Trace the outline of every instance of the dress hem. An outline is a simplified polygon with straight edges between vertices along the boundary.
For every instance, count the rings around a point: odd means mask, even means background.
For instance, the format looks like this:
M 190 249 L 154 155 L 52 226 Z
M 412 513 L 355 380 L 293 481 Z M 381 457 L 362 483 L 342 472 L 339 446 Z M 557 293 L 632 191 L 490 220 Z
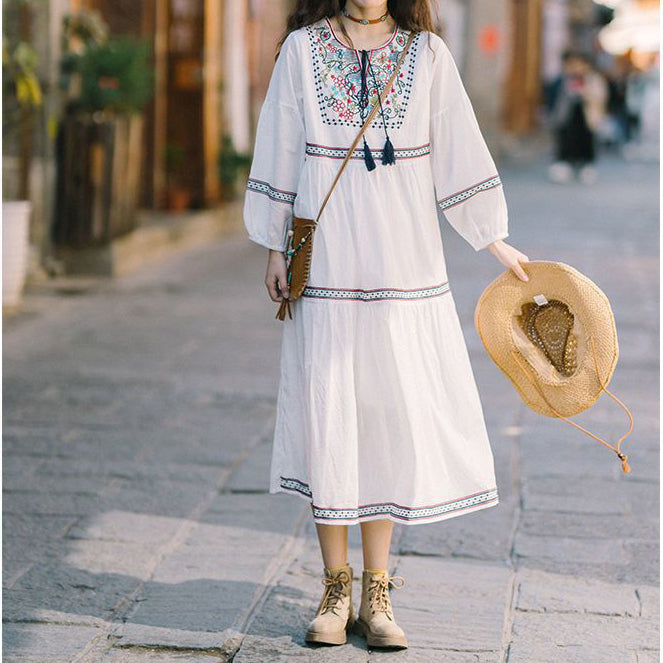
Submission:
M 485 494 L 492 495 L 489 499 L 452 510 L 427 516 L 411 517 L 402 517 L 388 511 L 383 513 L 363 514 L 356 516 L 335 516 L 328 518 L 316 515 L 316 510 L 321 511 L 330 510 L 317 507 L 313 504 L 312 497 L 298 488 L 279 485 L 268 490 L 270 494 L 284 493 L 295 495 L 309 502 L 313 515 L 314 522 L 322 524 L 329 524 L 352 525 L 379 519 L 386 519 L 406 525 L 428 524 L 467 514 L 499 504 L 499 498 L 496 487 L 483 490 L 468 496 L 463 496 L 454 500 L 449 500 L 448 503 L 458 502 L 479 495 Z M 338 511 L 357 511 L 361 506 L 356 509 L 334 509 Z M 407 509 L 418 510 L 418 507 L 400 507 L 400 509 Z M 390 503 L 389 506 L 398 507 Z M 298 482 L 304 486 L 303 482 Z

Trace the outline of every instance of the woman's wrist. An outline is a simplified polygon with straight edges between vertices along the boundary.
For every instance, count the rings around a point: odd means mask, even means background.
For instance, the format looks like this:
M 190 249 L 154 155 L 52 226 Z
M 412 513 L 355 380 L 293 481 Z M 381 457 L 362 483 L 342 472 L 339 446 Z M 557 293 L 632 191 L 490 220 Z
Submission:
M 498 247 L 498 246 L 504 243 L 503 239 L 499 239 L 494 241 L 487 245 L 488 250 L 493 254 Z

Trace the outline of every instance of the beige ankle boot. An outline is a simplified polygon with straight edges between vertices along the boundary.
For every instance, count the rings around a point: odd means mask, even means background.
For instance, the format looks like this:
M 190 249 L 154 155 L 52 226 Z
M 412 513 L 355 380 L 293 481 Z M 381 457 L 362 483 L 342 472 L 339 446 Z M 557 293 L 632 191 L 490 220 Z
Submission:
M 305 640 L 309 642 L 332 644 L 344 644 L 348 640 L 346 631 L 352 627 L 355 617 L 352 601 L 352 589 L 353 571 L 351 565 L 347 564 L 333 571 L 325 567 L 325 576 L 322 581 L 325 586 L 325 590 L 314 618 L 308 628 Z
M 396 624 L 393 613 L 390 598 L 390 587 L 401 588 L 405 582 L 404 578 L 400 576 L 389 576 L 387 572 L 376 573 L 364 570 L 362 576 L 362 592 L 359 616 L 355 623 L 354 631 L 358 634 L 366 637 L 368 646 L 408 648 L 407 641 L 403 629 Z M 394 582 L 402 581 L 400 585 Z

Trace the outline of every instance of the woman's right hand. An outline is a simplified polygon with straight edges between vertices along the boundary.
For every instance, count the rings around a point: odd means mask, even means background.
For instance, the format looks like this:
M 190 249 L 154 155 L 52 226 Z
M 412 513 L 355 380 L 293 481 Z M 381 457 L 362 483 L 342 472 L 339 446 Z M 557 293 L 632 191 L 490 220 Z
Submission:
M 272 301 L 281 302 L 284 298 L 289 298 L 289 290 L 287 282 L 287 272 L 286 257 L 284 253 L 280 251 L 269 249 L 269 255 L 265 283 Z
M 528 256 L 518 250 L 514 247 L 508 244 L 502 239 L 495 241 L 488 245 L 489 251 L 506 267 L 512 270 L 519 279 L 523 281 L 528 281 L 529 277 L 520 264 L 529 262 Z

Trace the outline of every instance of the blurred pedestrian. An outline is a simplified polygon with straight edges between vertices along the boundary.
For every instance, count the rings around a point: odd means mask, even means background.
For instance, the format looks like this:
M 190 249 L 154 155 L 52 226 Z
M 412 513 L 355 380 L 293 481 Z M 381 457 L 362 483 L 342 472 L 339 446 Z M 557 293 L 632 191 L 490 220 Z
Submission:
M 631 122 L 634 128 L 623 151 L 624 155 L 627 159 L 639 158 L 646 160 L 658 160 L 659 156 L 660 126 L 660 59 L 658 53 L 639 53 L 633 50 L 629 55 L 634 66 L 627 80 L 626 91 L 626 101 Z
M 589 57 L 580 51 L 568 49 L 562 55 L 563 71 L 553 84 L 550 113 L 550 122 L 554 139 L 555 161 L 549 169 L 549 175 L 552 180 L 561 183 L 570 181 L 576 174 L 583 183 L 594 183 L 597 178 L 597 172 L 594 166 L 597 154 L 596 133 L 604 121 L 608 96 L 608 87 L 603 75 L 593 69 Z
M 601 151 L 609 151 L 616 152 L 623 146 L 627 139 L 627 133 L 628 121 L 626 103 L 626 78 L 616 65 L 603 71 L 608 87 L 608 96 L 605 115 L 602 123 L 597 130 L 597 135 Z
M 270 250 L 265 283 L 273 302 L 289 298 L 286 256 L 293 217 L 314 220 L 346 156 L 348 162 L 328 200 L 314 237 L 309 282 L 284 321 L 280 379 L 273 446 L 270 492 L 287 492 L 310 501 L 322 554 L 325 589 L 305 641 L 341 645 L 353 624 L 370 646 L 407 647 L 406 636 L 394 619 L 388 591 L 403 579 L 387 572 L 393 522 L 416 526 L 459 516 L 498 504 L 493 458 L 471 365 L 447 276 L 437 212 L 439 207 L 453 226 L 476 251 L 485 249 L 523 281 L 529 278 L 520 263 L 529 259 L 503 240 L 508 235 L 507 208 L 502 184 L 450 51 L 434 30 L 428 0 L 397 2 L 382 0 L 300 0 L 291 15 L 258 123 L 254 155 L 245 198 L 244 217 L 250 239 Z M 361 525 L 363 552 L 362 596 L 357 620 L 352 603 L 353 570 L 347 559 L 347 525 Z M 348 152 L 372 109 L 378 113 L 364 132 L 363 147 Z M 403 53 L 401 69 L 394 71 Z

